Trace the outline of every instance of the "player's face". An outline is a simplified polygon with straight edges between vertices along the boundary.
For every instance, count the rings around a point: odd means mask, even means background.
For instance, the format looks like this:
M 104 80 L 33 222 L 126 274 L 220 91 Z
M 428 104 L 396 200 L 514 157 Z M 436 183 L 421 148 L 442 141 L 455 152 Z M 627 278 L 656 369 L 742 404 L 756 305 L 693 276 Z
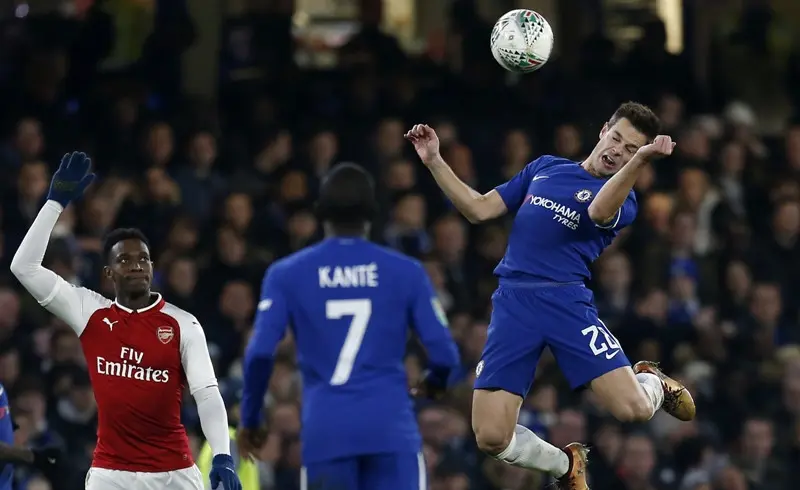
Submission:
M 623 166 L 629 162 L 639 148 L 647 144 L 647 136 L 639 131 L 626 119 L 622 118 L 613 125 L 605 124 L 600 134 L 600 139 L 590 155 L 590 163 L 595 174 L 604 177 L 608 177 L 619 171 Z
M 152 280 L 153 268 L 149 250 L 146 244 L 137 239 L 129 239 L 118 242 L 111 250 L 110 261 L 107 270 L 118 291 L 125 291 L 128 295 L 136 296 L 149 293 Z

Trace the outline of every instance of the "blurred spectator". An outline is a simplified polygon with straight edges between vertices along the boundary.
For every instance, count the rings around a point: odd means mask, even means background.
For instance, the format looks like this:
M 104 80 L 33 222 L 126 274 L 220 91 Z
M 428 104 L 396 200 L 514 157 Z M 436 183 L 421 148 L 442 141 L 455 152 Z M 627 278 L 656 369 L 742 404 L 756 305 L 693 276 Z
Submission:
M 102 273 L 102 238 L 113 226 L 140 227 L 150 238 L 158 288 L 170 302 L 195 314 L 202 321 L 220 383 L 234 387 L 241 376 L 241 356 L 250 334 L 263 272 L 270 263 L 323 237 L 313 206 L 321 177 L 337 162 L 353 160 L 373 172 L 382 202 L 371 235 L 384 244 L 420 259 L 448 316 L 467 376 L 443 401 L 418 403 L 430 490 L 540 490 L 550 479 L 504 465 L 479 453 L 470 430 L 471 386 L 491 322 L 491 296 L 497 283 L 492 271 L 506 250 L 510 219 L 470 227 L 441 193 L 402 136 L 412 122 L 429 122 L 438 132 L 444 157 L 457 175 L 482 193 L 512 178 L 543 152 L 581 160 L 613 107 L 629 98 L 651 103 L 678 144 L 671 159 L 643 168 L 635 186 L 640 215 L 594 265 L 593 289 L 599 313 L 631 358 L 659 361 L 688 384 L 699 406 L 697 422 L 678 425 L 657 415 L 648 426 L 624 426 L 612 421 L 589 392 L 569 392 L 551 355 L 542 359 L 532 391 L 521 407 L 520 422 L 557 445 L 582 440 L 593 448 L 590 478 L 594 490 L 772 490 L 792 487 L 791 471 L 800 459 L 800 154 L 797 84 L 800 58 L 784 20 L 762 2 L 748 2 L 743 16 L 715 22 L 711 53 L 694 52 L 702 43 L 687 43 L 682 55 L 666 51 L 667 28 L 659 18 L 641 18 L 641 36 L 626 53 L 602 32 L 561 47 L 578 59 L 554 57 L 539 74 L 511 77 L 494 64 L 485 46 L 491 27 L 472 0 L 453 1 L 449 26 L 430 37 L 439 43 L 420 56 L 405 52 L 397 40 L 380 30 L 384 1 L 362 0 L 360 27 L 321 71 L 295 64 L 292 2 L 275 2 L 269 9 L 227 22 L 215 102 L 181 93 L 182 54 L 198 35 L 179 2 L 158 2 L 157 16 L 142 5 L 134 10 L 151 20 L 141 32 L 127 36 L 109 12 L 109 2 L 96 2 L 84 19 L 51 18 L 53 29 L 33 29 L 42 19 L 34 15 L 15 21 L 26 42 L 9 43 L 3 67 L 7 103 L 0 157 L 0 316 L 0 382 L 9 390 L 19 445 L 62 444 L 68 449 L 69 463 L 53 481 L 19 469 L 17 487 L 27 490 L 82 488 L 91 456 L 97 415 L 79 339 L 19 289 L 8 275 L 8 262 L 41 205 L 60 154 L 79 148 L 92 153 L 99 178 L 84 198 L 63 212 L 44 262 L 68 281 L 111 293 Z M 259 476 L 263 490 L 299 489 L 300 380 L 291 332 L 279 347 L 265 407 L 270 431 L 260 455 Z M 419 378 L 425 356 L 411 344 L 406 364 L 410 381 Z M 183 415 L 195 451 L 203 445 L 191 402 Z

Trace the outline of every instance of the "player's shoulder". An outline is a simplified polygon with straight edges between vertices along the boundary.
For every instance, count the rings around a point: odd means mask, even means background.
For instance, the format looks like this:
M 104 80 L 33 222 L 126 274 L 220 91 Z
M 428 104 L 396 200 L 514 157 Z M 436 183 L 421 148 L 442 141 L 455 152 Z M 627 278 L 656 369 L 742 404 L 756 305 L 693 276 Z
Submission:
M 268 281 L 275 283 L 283 277 L 291 277 L 294 272 L 301 267 L 306 267 L 308 263 L 308 253 L 309 249 L 307 248 L 276 260 L 267 267 L 264 276 L 264 281 Z
M 543 169 L 547 167 L 551 167 L 567 165 L 576 165 L 579 163 L 572 160 L 566 158 L 548 154 L 544 154 L 533 161 L 528 165 L 535 166 L 539 170 Z
M 314 261 L 319 254 L 321 249 L 322 243 L 318 243 L 307 247 L 274 261 L 268 268 L 269 271 L 276 274 L 285 273 L 299 267 L 307 266 L 308 263 Z
M 194 315 L 179 307 L 171 303 L 165 301 L 165 302 L 160 312 L 175 320 L 181 329 L 195 327 L 199 327 L 200 323 Z
M 80 299 L 83 311 L 102 310 L 100 309 L 110 308 L 115 301 L 91 289 L 85 287 L 74 285 L 65 281 L 62 287 L 70 288 Z

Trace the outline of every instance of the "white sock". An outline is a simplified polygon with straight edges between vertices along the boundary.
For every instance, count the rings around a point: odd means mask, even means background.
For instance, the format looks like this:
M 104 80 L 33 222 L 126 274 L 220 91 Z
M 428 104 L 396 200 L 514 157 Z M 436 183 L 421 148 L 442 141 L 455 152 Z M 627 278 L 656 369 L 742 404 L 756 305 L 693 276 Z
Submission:
M 569 458 L 565 452 L 540 438 L 524 426 L 516 425 L 511 441 L 505 450 L 493 457 L 515 466 L 542 471 L 559 478 L 565 475 L 569 468 Z
M 664 400 L 664 389 L 661 381 L 656 375 L 649 373 L 639 373 L 635 375 L 637 380 L 644 390 L 653 407 L 653 416 L 661 407 Z

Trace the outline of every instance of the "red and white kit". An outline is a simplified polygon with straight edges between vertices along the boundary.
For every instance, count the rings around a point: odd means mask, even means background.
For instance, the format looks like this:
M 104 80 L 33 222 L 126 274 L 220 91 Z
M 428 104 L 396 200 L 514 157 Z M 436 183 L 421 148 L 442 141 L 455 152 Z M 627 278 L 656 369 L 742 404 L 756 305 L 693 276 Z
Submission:
M 186 432 L 180 420 L 182 392 L 186 384 L 196 400 L 203 430 L 215 454 L 230 452 L 227 417 L 209 354 L 203 329 L 194 316 L 166 302 L 159 294 L 150 306 L 139 310 L 131 310 L 88 289 L 74 286 L 41 265 L 52 229 L 63 209 L 58 203 L 49 200 L 42 209 L 24 239 L 12 262 L 12 271 L 24 286 L 46 309 L 69 325 L 80 338 L 98 406 L 98 433 L 92 468 L 87 476 L 86 488 L 93 490 L 120 489 L 203 489 L 203 479 L 193 461 Z

